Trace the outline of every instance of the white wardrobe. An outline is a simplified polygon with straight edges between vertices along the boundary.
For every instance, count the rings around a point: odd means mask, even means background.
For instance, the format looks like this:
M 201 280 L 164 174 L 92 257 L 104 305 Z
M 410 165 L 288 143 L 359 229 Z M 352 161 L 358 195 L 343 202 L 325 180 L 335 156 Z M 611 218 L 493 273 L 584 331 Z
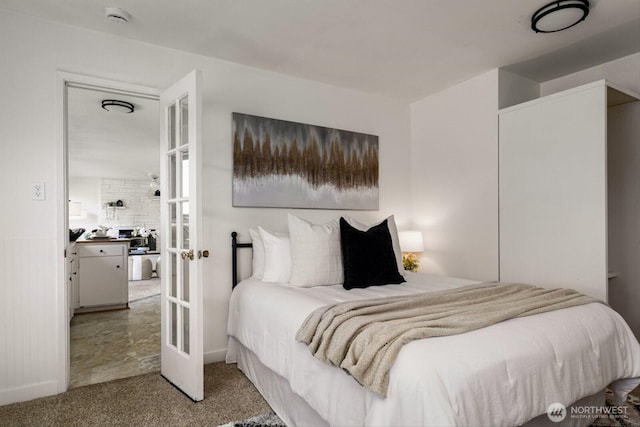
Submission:
M 500 110 L 499 115 L 499 264 L 500 280 L 530 283 L 546 287 L 569 287 L 606 301 L 616 301 L 624 307 L 615 307 L 638 334 L 640 323 L 635 325 L 630 303 L 640 304 L 640 123 L 638 97 L 603 80 Z M 630 318 L 624 314 L 628 309 Z

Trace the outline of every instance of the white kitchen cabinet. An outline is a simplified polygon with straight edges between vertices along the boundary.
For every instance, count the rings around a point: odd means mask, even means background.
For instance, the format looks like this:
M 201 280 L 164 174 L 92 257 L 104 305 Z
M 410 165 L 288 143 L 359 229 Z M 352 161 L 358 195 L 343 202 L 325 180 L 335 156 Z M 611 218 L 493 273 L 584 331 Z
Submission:
M 640 239 L 636 229 L 628 227 L 616 237 L 607 231 L 612 226 L 609 222 L 620 209 L 613 209 L 611 203 L 624 186 L 632 192 L 637 191 L 637 164 L 611 164 L 607 158 L 626 147 L 635 147 L 639 142 L 626 131 L 614 135 L 611 130 L 614 107 L 633 104 L 638 98 L 630 93 L 613 87 L 605 81 L 599 81 L 501 110 L 499 117 L 499 212 L 500 244 L 499 267 L 501 281 L 522 282 L 548 287 L 569 287 L 604 301 L 608 301 L 608 283 L 612 266 L 619 273 L 614 254 L 621 248 Z M 619 120 L 615 126 L 620 128 L 637 126 L 637 117 L 626 115 L 626 124 Z M 616 180 L 616 187 L 606 185 L 617 175 L 622 173 L 628 178 Z M 638 211 L 637 206 L 624 209 L 630 217 L 637 217 Z
M 128 304 L 128 241 L 113 241 L 96 243 L 92 242 L 79 242 L 75 245 L 78 249 L 78 295 L 79 307 L 75 312 L 82 312 L 114 308 L 126 308 Z

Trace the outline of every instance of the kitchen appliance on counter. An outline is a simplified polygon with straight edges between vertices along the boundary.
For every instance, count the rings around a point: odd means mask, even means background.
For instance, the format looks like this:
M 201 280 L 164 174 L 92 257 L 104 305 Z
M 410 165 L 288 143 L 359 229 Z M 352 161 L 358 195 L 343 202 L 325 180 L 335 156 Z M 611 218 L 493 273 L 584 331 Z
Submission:
M 156 250 L 157 239 L 151 235 L 147 237 L 140 236 L 134 235 L 135 228 L 124 228 L 118 230 L 118 237 L 124 239 L 130 239 L 130 243 L 129 248 L 131 254 L 139 254 L 149 252 L 155 252 Z M 152 235 L 155 231 L 155 229 L 151 229 Z

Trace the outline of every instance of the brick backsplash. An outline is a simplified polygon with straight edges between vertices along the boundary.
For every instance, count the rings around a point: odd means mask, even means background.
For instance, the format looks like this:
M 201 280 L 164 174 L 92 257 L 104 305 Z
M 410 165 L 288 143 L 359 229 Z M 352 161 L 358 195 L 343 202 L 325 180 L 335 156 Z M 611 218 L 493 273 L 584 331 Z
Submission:
M 101 195 L 100 200 L 102 208 L 99 223 L 115 228 L 140 227 L 159 230 L 160 224 L 160 198 L 154 195 L 148 180 L 114 179 L 102 178 L 101 183 Z M 114 204 L 121 199 L 125 207 L 121 208 L 108 206 L 109 202 Z

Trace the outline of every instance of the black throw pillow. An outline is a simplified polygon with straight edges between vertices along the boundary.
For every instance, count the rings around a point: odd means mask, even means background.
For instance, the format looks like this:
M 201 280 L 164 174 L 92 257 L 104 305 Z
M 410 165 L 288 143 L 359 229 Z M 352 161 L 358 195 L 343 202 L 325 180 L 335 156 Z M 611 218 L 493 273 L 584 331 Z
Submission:
M 386 220 L 377 225 L 370 228 L 366 231 L 361 231 L 348 224 L 344 218 L 340 218 L 341 245 L 343 261 L 344 279 L 344 289 L 363 288 L 377 285 L 396 284 L 405 282 L 404 278 L 398 271 L 391 238 Z

